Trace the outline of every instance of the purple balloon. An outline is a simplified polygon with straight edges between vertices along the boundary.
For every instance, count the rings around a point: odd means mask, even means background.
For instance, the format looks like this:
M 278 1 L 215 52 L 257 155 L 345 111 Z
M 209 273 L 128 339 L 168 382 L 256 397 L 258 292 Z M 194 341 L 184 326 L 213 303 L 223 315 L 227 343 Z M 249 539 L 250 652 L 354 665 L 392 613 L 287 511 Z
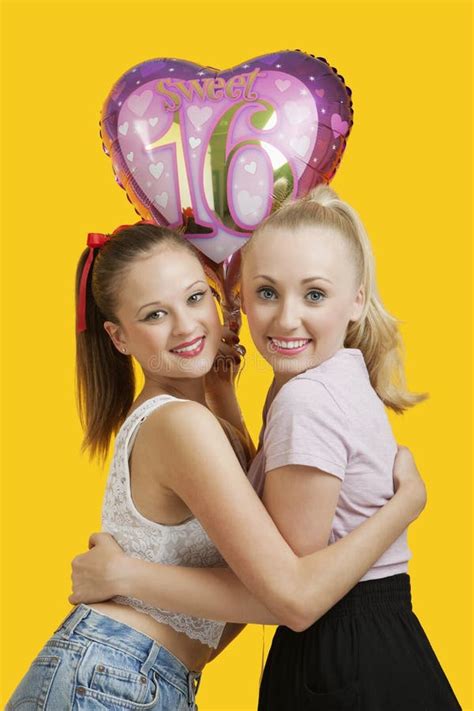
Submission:
M 259 57 L 222 72 L 178 59 L 156 59 L 138 65 L 125 73 L 114 86 L 104 105 L 101 120 L 102 139 L 119 182 L 142 217 L 173 228 L 187 228 L 186 236 L 215 263 L 222 263 L 242 246 L 259 223 L 287 197 L 300 197 L 320 182 L 330 182 L 341 159 L 352 124 L 351 93 L 341 76 L 323 59 L 297 51 L 285 51 Z M 188 215 L 192 209 L 193 220 L 183 218 L 184 210 Z

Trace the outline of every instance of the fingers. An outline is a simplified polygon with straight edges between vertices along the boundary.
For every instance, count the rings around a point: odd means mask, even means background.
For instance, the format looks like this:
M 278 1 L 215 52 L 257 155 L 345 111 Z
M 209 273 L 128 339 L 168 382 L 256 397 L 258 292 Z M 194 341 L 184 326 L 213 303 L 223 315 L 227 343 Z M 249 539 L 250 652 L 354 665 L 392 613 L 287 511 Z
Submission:
M 226 343 L 221 343 L 216 357 L 216 361 L 221 361 L 233 363 L 239 366 L 242 355 L 245 351 L 245 348 L 240 344 L 230 345 Z
M 400 453 L 404 452 L 410 454 L 411 454 L 411 452 L 409 448 L 403 445 L 401 445 L 397 444 L 397 449 L 398 453 Z
M 219 354 L 227 356 L 231 356 L 236 353 L 235 352 L 235 347 L 237 347 L 233 344 L 229 344 L 223 341 L 222 341 L 220 345 L 219 346 Z
M 77 564 L 77 560 L 78 556 L 74 558 L 71 564 L 71 585 L 72 591 L 68 599 L 69 602 L 74 605 L 80 601 L 76 598 L 75 581 L 75 569 Z
M 84 592 L 84 587 L 81 583 L 81 575 L 84 576 L 84 572 L 82 568 L 82 561 L 90 555 L 88 552 L 75 557 L 72 562 L 71 567 L 71 585 L 72 591 L 68 599 L 71 604 L 76 605 L 87 601 Z M 82 595 L 81 592 L 81 585 L 82 585 Z
M 239 312 L 239 317 L 237 318 L 232 318 L 232 316 L 228 322 L 228 327 L 233 333 L 238 334 L 239 331 L 241 326 L 241 316 Z
M 226 326 L 223 326 L 222 330 L 222 334 L 221 341 L 230 345 L 234 345 L 240 342 L 239 336 Z
M 237 364 L 239 364 L 241 359 L 246 352 L 245 348 L 239 344 L 233 347 L 225 346 L 220 348 L 216 357 L 217 360 L 226 361 L 228 360 Z
M 230 330 L 229 328 L 223 327 L 223 334 L 221 339 L 222 345 L 219 350 L 219 353 L 227 357 L 235 358 L 236 353 L 239 358 L 245 356 L 246 352 L 246 348 L 240 342 L 239 336 Z
M 103 532 L 96 532 L 91 535 L 89 539 L 89 549 L 90 549 L 98 545 L 103 544 L 110 542 L 114 540 L 111 534 Z
M 99 539 L 100 533 L 93 533 L 89 538 L 88 546 L 89 548 L 90 549 L 97 545 Z
M 79 560 L 81 556 L 79 555 L 72 560 L 71 564 L 71 568 L 74 573 L 75 568 L 76 569 L 79 562 Z
M 414 458 L 412 453 L 408 447 L 399 445 L 397 447 L 397 460 L 404 462 L 410 462 L 414 463 Z

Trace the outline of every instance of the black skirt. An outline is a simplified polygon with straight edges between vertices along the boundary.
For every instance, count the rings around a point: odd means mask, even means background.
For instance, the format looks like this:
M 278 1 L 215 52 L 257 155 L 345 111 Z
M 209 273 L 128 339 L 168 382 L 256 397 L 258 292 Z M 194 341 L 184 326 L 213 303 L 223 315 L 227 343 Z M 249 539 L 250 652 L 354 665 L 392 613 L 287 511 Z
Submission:
M 459 711 L 461 708 L 421 626 L 411 607 L 410 580 L 407 574 L 399 575 L 360 583 L 325 615 L 304 632 L 296 633 L 285 627 L 279 627 L 275 634 L 263 674 L 258 707 L 259 711 Z

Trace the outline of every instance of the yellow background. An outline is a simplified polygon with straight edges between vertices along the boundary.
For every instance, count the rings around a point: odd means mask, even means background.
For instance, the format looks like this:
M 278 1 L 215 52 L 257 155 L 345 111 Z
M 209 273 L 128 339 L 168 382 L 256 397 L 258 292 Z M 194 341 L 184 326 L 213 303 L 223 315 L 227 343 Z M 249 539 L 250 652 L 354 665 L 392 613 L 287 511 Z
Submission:
M 276 49 L 298 48 L 329 59 L 353 90 L 355 125 L 333 186 L 361 212 L 371 236 L 378 263 L 379 284 L 387 307 L 403 321 L 409 382 L 414 389 L 430 391 L 430 400 L 393 422 L 398 440 L 412 447 L 429 487 L 429 507 L 410 531 L 415 607 L 464 709 L 471 709 L 471 541 L 469 365 L 470 205 L 469 137 L 471 124 L 469 96 L 470 4 L 453 2 L 253 2 L 162 2 L 3 2 L 3 175 L 4 453 L 3 698 L 4 703 L 37 651 L 68 610 L 69 560 L 86 546 L 88 534 L 99 527 L 100 504 L 106 473 L 79 455 L 81 433 L 75 408 L 73 274 L 88 231 L 107 231 L 136 217 L 123 192 L 114 183 L 110 162 L 102 152 L 98 126 L 100 108 L 114 81 L 135 63 L 158 56 L 183 58 L 223 68 Z M 262 649 L 262 629 L 254 626 L 205 672 L 199 698 L 200 711 L 255 708 Z M 239 387 L 243 407 L 254 436 L 258 432 L 260 407 L 269 378 L 268 369 L 257 367 L 246 330 L 243 338 L 251 354 Z

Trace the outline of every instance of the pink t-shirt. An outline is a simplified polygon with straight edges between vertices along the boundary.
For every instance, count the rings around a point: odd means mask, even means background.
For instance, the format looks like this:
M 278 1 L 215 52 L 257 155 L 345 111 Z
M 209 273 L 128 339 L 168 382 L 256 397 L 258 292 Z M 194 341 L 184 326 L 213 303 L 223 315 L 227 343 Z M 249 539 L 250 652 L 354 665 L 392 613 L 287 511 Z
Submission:
M 260 440 L 260 448 L 251 466 L 248 476 L 257 492 L 262 495 L 266 476 L 274 469 L 288 465 L 304 465 L 317 468 L 338 477 L 342 483 L 329 541 L 333 543 L 344 536 L 373 514 L 393 496 L 392 470 L 397 447 L 383 404 L 372 387 L 362 353 L 357 349 L 341 349 L 332 357 L 320 365 L 293 378 L 282 387 L 264 413 L 264 428 Z M 407 572 L 407 562 L 411 556 L 407 545 L 406 531 L 383 555 L 361 580 L 369 580 Z M 270 390 L 268 402 L 273 394 Z

